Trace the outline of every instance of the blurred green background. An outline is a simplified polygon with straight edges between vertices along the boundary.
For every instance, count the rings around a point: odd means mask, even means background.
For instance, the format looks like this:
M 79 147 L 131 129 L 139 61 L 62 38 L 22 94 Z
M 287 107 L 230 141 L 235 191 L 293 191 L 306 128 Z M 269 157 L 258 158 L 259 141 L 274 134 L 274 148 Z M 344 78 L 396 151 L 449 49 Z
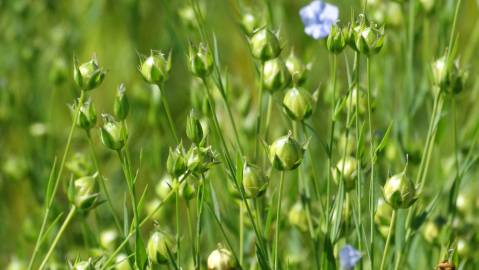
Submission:
M 68 106 L 78 94 L 72 78 L 72 58 L 76 55 L 82 63 L 95 54 L 101 65 L 108 70 L 104 83 L 91 94 L 98 112 L 111 112 L 113 100 L 118 85 L 124 82 L 131 100 L 130 139 L 133 156 L 138 156 L 142 149 L 144 159 L 141 171 L 141 185 L 154 184 L 163 176 L 167 150 L 174 142 L 163 124 L 156 127 L 160 131 L 155 135 L 150 123 L 148 110 L 152 92 L 137 70 L 140 55 L 148 55 L 151 49 L 173 52 L 173 69 L 164 91 L 171 108 L 178 132 L 184 137 L 184 123 L 190 107 L 191 76 L 186 67 L 187 46 L 189 41 L 196 43 L 200 40 L 194 25 L 182 13 L 188 4 L 189 0 L 75 0 L 69 1 L 41 0 L 0 0 L 0 240 L 0 268 L 13 256 L 29 258 L 41 219 L 41 212 L 46 181 L 55 156 L 61 156 L 71 119 Z M 378 13 L 387 22 L 387 39 L 384 51 L 373 60 L 373 77 L 375 82 L 376 108 L 375 118 L 377 128 L 383 132 L 392 118 L 398 126 L 394 133 L 414 163 L 414 154 L 421 150 L 427 127 L 428 111 L 431 105 L 431 95 L 428 89 L 428 64 L 443 53 L 449 38 L 454 0 L 438 1 L 435 11 L 431 15 L 419 9 L 415 24 L 414 79 L 415 89 L 408 89 L 406 66 L 407 7 L 403 6 L 390 15 L 386 10 Z M 324 46 L 324 41 L 316 41 L 305 35 L 298 11 L 310 1 L 286 0 L 267 0 L 263 1 L 242 1 L 266 12 L 269 3 L 274 29 L 279 29 L 286 56 L 292 48 L 306 62 L 313 63 L 306 87 L 312 90 L 321 85 L 321 101 L 312 121 L 318 132 L 327 134 L 329 108 L 327 102 L 331 59 Z M 231 95 L 240 97 L 245 91 L 255 98 L 256 73 L 254 63 L 250 55 L 247 41 L 238 26 L 239 6 L 236 0 L 208 0 L 202 2 L 208 28 L 217 36 L 221 64 L 227 70 L 231 84 Z M 477 87 L 478 58 L 479 14 L 477 1 L 468 0 L 463 2 L 457 30 L 459 34 L 458 50 L 462 63 L 469 68 L 470 80 L 466 92 L 457 98 L 458 133 L 462 141 L 467 142 L 478 124 Z M 101 163 L 113 189 L 124 188 L 118 164 L 99 142 L 98 133 L 93 136 L 101 152 Z M 447 157 L 452 151 L 450 119 L 448 114 L 438 136 L 438 153 Z M 329 0 L 340 7 L 341 21 L 348 22 L 352 10 L 358 10 L 360 0 L 342 1 Z M 433 158 L 431 176 L 441 184 L 446 174 L 443 159 Z M 77 132 L 72 153 L 85 150 L 87 145 L 81 132 Z M 339 72 L 339 88 L 344 91 L 347 84 L 344 62 L 340 59 Z M 65 196 L 61 193 L 56 211 L 64 211 L 67 203 Z M 403 163 L 397 162 L 384 165 L 384 173 L 401 167 Z M 316 149 L 319 164 L 326 158 Z M 391 2 L 378 0 L 370 2 Z

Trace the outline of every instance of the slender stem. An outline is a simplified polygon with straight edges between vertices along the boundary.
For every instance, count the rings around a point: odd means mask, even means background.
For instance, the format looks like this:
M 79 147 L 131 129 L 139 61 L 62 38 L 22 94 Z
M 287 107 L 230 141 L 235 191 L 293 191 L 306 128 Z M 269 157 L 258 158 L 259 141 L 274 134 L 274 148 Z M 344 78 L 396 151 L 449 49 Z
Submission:
M 180 235 L 180 207 L 180 203 L 179 196 L 180 198 L 179 191 L 179 186 L 180 184 L 178 179 L 175 179 L 176 183 L 177 186 L 175 194 L 175 202 L 176 230 L 176 244 L 177 248 L 176 255 L 177 265 L 180 265 L 181 254 Z
M 331 188 L 330 189 L 331 183 L 331 173 L 330 168 L 332 168 L 333 148 L 334 136 L 336 119 L 335 121 L 336 94 L 336 88 L 337 66 L 337 56 L 335 53 L 333 56 L 332 79 L 332 101 L 331 118 L 331 122 L 330 135 L 328 149 L 328 171 L 327 175 L 326 196 L 326 208 L 329 213 L 330 206 Z
M 258 112 L 256 128 L 255 149 L 255 160 L 258 160 L 259 156 L 259 144 L 261 128 L 262 110 L 262 103 L 264 94 L 263 83 L 263 78 L 264 74 L 263 67 L 263 62 L 260 66 L 259 88 L 259 95 L 257 107 L 257 114 Z
M 201 176 L 200 184 L 197 196 L 197 203 L 196 232 L 195 241 L 196 251 L 197 253 L 195 259 L 195 269 L 200 269 L 200 262 L 201 264 L 200 255 L 200 244 L 202 228 L 202 224 L 201 220 L 204 207 L 205 189 L 205 180 L 206 182 L 204 175 Z
M 50 247 L 41 264 L 39 268 L 39 270 L 41 270 L 45 268 L 47 262 L 54 250 L 59 240 L 63 234 L 65 230 L 71 221 L 75 214 L 77 209 L 75 206 L 72 206 L 67 216 L 62 225 Z
M 179 139 L 176 132 L 171 115 L 170 109 L 164 92 L 162 92 L 161 95 L 161 99 L 162 105 L 164 109 L 165 113 L 167 117 L 168 124 L 172 135 L 175 139 L 176 143 L 179 143 Z M 162 90 L 159 85 L 160 91 Z
M 90 148 L 91 158 L 93 159 L 94 167 L 95 165 L 95 169 L 99 174 L 100 178 L 99 176 L 100 181 L 99 182 L 105 196 L 108 205 L 112 214 L 116 227 L 119 232 L 122 230 L 121 224 L 114 208 L 112 200 L 105 182 L 105 178 L 104 178 L 102 173 L 100 172 L 99 165 L 96 155 L 94 145 L 91 137 L 91 133 L 87 130 L 87 138 Z
M 275 270 L 278 269 L 278 253 L 279 233 L 279 228 L 280 214 L 282 198 L 282 194 L 284 182 L 284 178 L 285 172 L 281 170 L 280 184 L 278 194 L 277 206 L 276 213 L 275 238 L 273 254 L 274 261 L 274 265 L 273 269 Z
M 239 236 L 239 260 L 241 265 L 243 265 L 244 249 L 244 224 L 245 226 L 244 217 L 243 202 L 240 201 L 239 204 L 239 225 L 240 229 Z
M 355 55 L 355 81 L 354 86 L 356 89 L 355 121 L 356 139 L 356 149 L 357 171 L 356 170 L 357 178 L 357 190 L 358 202 L 357 206 L 358 216 L 358 220 L 361 227 L 362 225 L 362 192 L 361 173 L 360 150 L 360 142 L 361 144 L 360 135 L 360 122 L 359 124 L 360 112 L 359 108 L 360 100 L 360 54 L 357 52 Z M 358 239 L 358 246 L 360 250 L 362 246 L 362 239 Z
M 46 206 L 44 214 L 40 231 L 37 237 L 37 239 L 33 253 L 29 263 L 28 270 L 32 269 L 41 244 L 41 240 L 46 229 L 50 210 L 53 204 L 54 200 L 58 187 L 63 171 L 66 160 L 70 149 L 74 131 L 77 123 L 81 106 L 85 99 L 85 91 L 82 90 L 80 96 L 77 108 L 76 108 L 68 136 L 67 141 L 62 159 L 60 165 L 57 176 L 55 180 L 53 189 L 50 195 L 50 200 L 45 202 L 45 206 Z
M 373 134 L 372 122 L 371 113 L 372 112 L 371 105 L 371 69 L 370 71 L 371 58 L 367 57 L 367 102 L 369 131 L 370 143 L 370 159 L 371 167 L 369 189 L 369 201 L 370 223 L 370 251 L 371 257 L 370 264 L 372 269 L 374 265 L 374 210 L 375 201 L 374 194 L 375 196 L 374 187 L 374 182 L 375 156 L 375 144 Z
M 389 228 L 388 235 L 386 241 L 382 258 L 381 264 L 379 269 L 382 270 L 384 269 L 385 264 L 392 236 L 395 226 L 397 214 L 397 210 L 393 210 L 392 217 Z

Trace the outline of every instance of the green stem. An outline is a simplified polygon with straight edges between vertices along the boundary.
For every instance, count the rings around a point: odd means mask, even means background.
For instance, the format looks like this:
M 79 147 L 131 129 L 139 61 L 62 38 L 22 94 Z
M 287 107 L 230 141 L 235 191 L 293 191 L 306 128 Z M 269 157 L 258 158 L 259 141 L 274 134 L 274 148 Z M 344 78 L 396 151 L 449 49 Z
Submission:
M 356 149 L 357 171 L 357 190 L 358 202 L 357 206 L 358 216 L 358 222 L 362 228 L 362 192 L 361 173 L 360 150 L 360 125 L 359 121 L 360 115 L 359 107 L 360 101 L 359 96 L 360 98 L 360 54 L 356 51 L 355 58 L 355 77 L 354 82 L 355 80 L 354 86 L 356 89 L 355 121 L 356 137 Z M 358 239 L 358 246 L 360 250 L 362 246 L 362 239 Z
M 166 99 L 166 96 L 164 92 L 163 93 L 162 91 L 160 99 L 161 98 L 162 105 L 164 109 L 165 113 L 167 117 L 168 124 L 173 137 L 175 138 L 176 143 L 179 143 L 179 139 L 176 132 L 171 115 L 170 109 L 168 103 Z M 158 86 L 160 88 L 160 92 L 163 90 Z
M 375 200 L 374 195 L 375 195 L 374 190 L 374 182 L 375 156 L 375 144 L 373 134 L 372 122 L 371 113 L 372 112 L 371 105 L 371 71 L 370 69 L 371 59 L 367 57 L 367 102 L 369 131 L 370 143 L 370 156 L 371 168 L 369 188 L 369 201 L 370 223 L 370 251 L 371 257 L 370 264 L 372 269 L 374 265 L 374 211 Z
M 335 125 L 336 121 L 335 120 L 336 95 L 337 60 L 336 54 L 333 55 L 332 86 L 332 100 L 331 121 L 331 125 L 329 142 L 328 149 L 328 170 L 327 174 L 326 197 L 326 208 L 328 212 L 330 208 L 331 188 L 330 189 L 331 183 L 331 173 L 330 168 L 332 168 L 333 148 Z
M 197 253 L 195 257 L 195 269 L 200 269 L 201 258 L 200 257 L 200 244 L 202 229 L 202 224 L 201 220 L 204 207 L 205 189 L 205 180 L 206 182 L 204 175 L 201 175 L 201 179 L 199 189 L 197 195 L 197 203 L 196 232 L 195 241 L 196 251 Z
M 244 212 L 243 207 L 244 209 L 243 202 L 239 202 L 239 212 L 240 210 L 239 217 L 239 225 L 240 229 L 239 236 L 239 252 L 240 250 L 239 257 L 240 265 L 243 265 L 244 251 Z
M 179 196 L 180 198 L 179 191 L 179 186 L 180 184 L 178 179 L 175 179 L 176 183 L 177 186 L 175 194 L 175 202 L 176 230 L 176 244 L 177 246 L 176 257 L 178 267 L 181 263 L 180 264 L 181 254 L 180 235 L 180 211 L 179 206 L 180 208 L 180 203 Z
M 40 270 L 44 269 L 48 260 L 53 252 L 59 240 L 63 234 L 65 230 L 71 221 L 75 214 L 77 209 L 74 205 L 70 209 L 69 213 L 63 223 L 54 240 L 51 245 L 40 266 L 39 269 Z
M 257 114 L 258 112 L 256 128 L 255 149 L 255 160 L 258 160 L 259 156 L 259 146 L 261 135 L 261 129 L 262 109 L 262 103 L 264 94 L 263 83 L 263 78 L 264 74 L 263 67 L 263 62 L 260 66 L 259 88 L 259 97 L 257 107 Z
M 108 205 L 112 214 L 116 227 L 119 232 L 122 230 L 122 227 L 118 217 L 114 208 L 112 200 L 105 182 L 105 178 L 104 178 L 102 173 L 100 172 L 99 165 L 96 155 L 94 145 L 92 140 L 90 131 L 87 131 L 87 138 L 90 148 L 90 154 L 94 164 L 95 168 L 95 169 L 99 174 L 100 178 L 99 176 L 100 181 L 99 182 L 105 196 Z
M 282 194 L 284 182 L 284 178 L 285 172 L 281 170 L 280 184 L 278 194 L 277 206 L 276 213 L 275 237 L 275 238 L 273 254 L 274 261 L 274 265 L 273 269 L 275 270 L 278 269 L 278 253 L 279 233 L 280 214 L 282 199 Z
M 392 217 L 389 228 L 388 235 L 386 241 L 382 258 L 381 264 L 379 269 L 382 270 L 384 269 L 385 264 L 392 236 L 395 226 L 397 215 L 397 210 L 393 210 Z
M 28 270 L 31 270 L 32 268 L 40 247 L 42 238 L 46 228 L 51 207 L 52 207 L 54 200 L 58 187 L 63 171 L 66 160 L 68 156 L 69 151 L 71 147 L 71 143 L 73 135 L 79 116 L 80 109 L 85 99 L 85 91 L 82 90 L 80 96 L 78 104 L 74 114 L 74 118 L 72 122 L 68 136 L 67 141 L 62 159 L 60 165 L 57 176 L 54 183 L 54 187 L 50 195 L 50 200 L 45 202 L 45 206 L 46 206 L 44 214 L 40 231 L 37 237 L 37 239 L 32 256 L 29 263 Z

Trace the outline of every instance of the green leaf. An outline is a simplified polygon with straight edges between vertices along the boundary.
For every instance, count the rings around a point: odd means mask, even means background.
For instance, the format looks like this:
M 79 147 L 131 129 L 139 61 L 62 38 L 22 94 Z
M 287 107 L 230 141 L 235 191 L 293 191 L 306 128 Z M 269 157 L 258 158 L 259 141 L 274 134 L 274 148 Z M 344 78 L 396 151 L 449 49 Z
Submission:
M 393 122 L 390 122 L 390 123 L 381 141 L 377 147 L 376 146 L 375 155 L 376 155 L 384 149 L 384 148 L 387 144 L 390 134 L 390 133 L 392 129 Z

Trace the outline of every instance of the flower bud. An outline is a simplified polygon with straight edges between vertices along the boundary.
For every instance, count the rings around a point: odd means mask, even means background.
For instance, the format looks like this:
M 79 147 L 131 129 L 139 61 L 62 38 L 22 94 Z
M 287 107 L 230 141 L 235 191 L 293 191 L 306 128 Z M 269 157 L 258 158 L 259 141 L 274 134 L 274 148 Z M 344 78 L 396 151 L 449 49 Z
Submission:
M 384 195 L 385 201 L 395 209 L 404 208 L 409 208 L 416 200 L 416 192 L 415 187 L 411 180 L 403 172 L 395 175 L 389 178 L 386 182 L 384 188 Z
M 228 249 L 224 248 L 219 248 L 215 250 L 208 256 L 207 264 L 208 268 L 208 270 L 232 270 L 237 269 L 236 261 L 234 257 L 230 251 Z
M 263 70 L 263 88 L 269 91 L 272 92 L 286 88 L 290 83 L 292 79 L 291 75 L 283 61 L 279 58 L 275 58 L 277 59 L 270 60 L 264 63 Z
M 128 115 L 129 109 L 129 103 L 126 94 L 125 95 L 126 90 L 124 84 L 121 84 L 118 88 L 117 94 L 114 101 L 114 114 L 117 120 L 122 121 L 126 119 Z
M 190 5 L 187 5 L 178 10 L 178 16 L 183 24 L 184 25 L 190 30 L 194 30 L 198 28 L 198 25 L 194 8 Z
M 251 36 L 261 25 L 262 23 L 258 15 L 250 11 L 244 11 L 241 17 L 240 24 L 243 30 L 247 36 Z
M 213 56 L 206 45 L 204 43 L 200 43 L 197 47 L 190 45 L 189 50 L 189 68 L 192 73 L 196 76 L 201 78 L 205 78 L 207 76 L 212 72 L 214 63 Z
M 72 172 L 75 177 L 81 177 L 93 174 L 94 172 L 94 167 L 89 157 L 83 153 L 78 152 L 74 154 L 72 158 L 66 163 L 66 167 Z
M 293 81 L 295 85 L 303 85 L 306 80 L 306 72 L 308 68 L 307 67 L 294 53 L 292 51 L 286 60 L 286 66 L 288 70 L 292 76 Z
M 202 141 L 204 137 L 203 130 L 201 123 L 201 122 L 197 113 L 193 108 L 187 118 L 186 130 L 186 134 L 189 139 L 195 143 L 198 144 Z
M 184 149 L 181 143 L 173 150 L 170 147 L 169 154 L 167 160 L 167 170 L 170 175 L 175 178 L 177 178 L 184 174 L 187 170 L 187 168 L 184 155 Z
M 290 118 L 294 120 L 301 121 L 307 118 L 312 114 L 313 108 L 313 103 L 314 103 L 312 95 L 307 91 L 302 88 L 293 87 L 287 91 L 284 97 L 283 102 L 283 107 Z
M 327 43 L 326 44 L 329 51 L 335 54 L 337 54 L 341 53 L 344 49 L 346 45 L 346 38 L 344 33 L 342 29 L 336 25 L 332 25 L 331 31 L 327 39 Z
M 475 208 L 474 201 L 474 196 L 472 193 L 468 192 L 461 191 L 457 196 L 456 201 L 456 207 L 459 213 L 464 216 L 473 215 L 474 213 Z
M 150 56 L 145 59 L 140 63 L 139 70 L 145 81 L 151 84 L 159 85 L 165 82 L 168 78 L 172 65 L 171 52 L 168 56 L 167 60 L 164 55 L 160 52 L 156 51 L 151 51 Z
M 333 177 L 333 178 L 338 185 L 342 175 L 344 182 L 344 186 L 346 191 L 350 191 L 355 188 L 357 175 L 358 161 L 353 157 L 349 156 L 345 158 L 338 161 L 335 168 L 332 173 Z
M 71 203 L 75 205 L 79 210 L 83 211 L 87 211 L 92 209 L 96 206 L 98 202 L 99 193 L 97 182 L 98 173 L 93 174 L 95 175 L 89 176 L 85 176 L 77 179 L 71 182 L 68 189 L 68 197 Z
M 472 256 L 472 252 L 470 244 L 468 240 L 463 238 L 459 238 L 457 241 L 457 246 L 456 248 L 458 255 L 462 257 L 463 258 L 468 258 L 471 254 Z
M 172 189 L 172 179 L 170 175 L 166 174 L 165 174 L 155 187 L 155 193 L 159 198 L 161 201 L 165 201 L 166 200 L 168 195 L 171 193 Z
M 438 239 L 440 234 L 443 227 L 446 223 L 445 219 L 441 217 L 439 217 L 433 220 L 430 220 L 426 222 L 422 231 L 422 234 L 425 240 L 429 243 L 438 243 L 439 239 Z
M 243 185 L 246 196 L 251 198 L 255 198 L 260 196 L 264 194 L 268 185 L 268 179 L 267 177 L 260 168 L 254 165 L 245 163 L 243 170 Z
M 374 216 L 374 221 L 378 227 L 379 231 L 383 237 L 387 237 L 389 231 L 389 227 L 391 220 L 393 212 L 393 210 L 390 205 L 384 202 L 384 200 L 380 199 L 379 199 L 375 215 Z
M 128 258 L 129 257 L 125 254 L 121 253 L 115 257 L 115 270 L 132 270 L 129 263 Z
M 196 191 L 195 186 L 189 181 L 183 181 L 180 185 L 179 190 L 179 194 L 185 201 L 189 201 L 195 197 Z
M 446 57 L 443 56 L 434 62 L 432 66 L 432 70 L 433 82 L 435 86 L 439 87 L 439 90 L 445 91 L 448 93 L 458 94 L 463 90 L 467 74 L 460 69 L 459 60 L 454 61 L 448 68 L 448 64 L 446 61 Z
M 95 270 L 97 269 L 94 264 L 92 260 L 90 258 L 88 261 L 84 261 L 76 262 L 71 269 L 74 270 Z
M 433 9 L 435 5 L 436 0 L 419 0 L 420 3 L 423 8 L 426 12 L 426 13 L 430 13 Z
M 123 125 L 115 120 L 109 115 L 105 115 L 104 118 L 106 122 L 101 128 L 101 140 L 103 144 L 112 150 L 121 150 L 124 146 L 126 142 L 127 136 L 127 132 Z
M 95 108 L 93 104 L 90 99 L 86 100 L 82 105 L 77 104 L 72 107 L 72 109 L 75 113 L 76 109 L 76 106 L 80 106 L 78 118 L 77 122 L 77 126 L 83 129 L 88 131 L 89 130 L 95 126 L 97 121 L 97 116 Z
M 264 62 L 278 57 L 281 51 L 280 43 L 276 35 L 266 28 L 261 28 L 263 29 L 258 30 L 254 33 L 250 39 L 250 46 L 253 57 L 254 57 Z
M 351 90 L 351 92 L 348 96 L 345 104 L 349 109 L 349 110 L 353 112 L 356 110 L 356 105 L 357 107 L 359 103 L 358 111 L 360 115 L 361 115 L 367 112 L 367 97 L 366 93 L 364 89 L 356 85 L 355 84 Z M 375 104 L 371 104 L 372 107 Z
M 98 87 L 102 82 L 105 76 L 106 72 L 99 66 L 97 61 L 95 57 L 89 61 L 80 65 L 75 57 L 74 62 L 74 79 L 77 85 L 81 90 L 86 91 L 91 90 Z
M 308 224 L 306 212 L 301 202 L 296 202 L 289 211 L 288 216 L 289 223 L 294 226 L 295 226 L 302 231 L 305 232 L 308 230 Z
M 376 54 L 380 51 L 383 46 L 385 37 L 384 34 L 384 27 L 378 28 L 374 25 L 366 26 L 364 22 L 360 27 L 356 29 L 355 36 L 355 45 L 358 51 L 368 56 Z
M 207 172 L 213 165 L 217 163 L 216 159 L 216 155 L 210 147 L 192 146 L 186 155 L 187 167 L 192 172 L 201 174 Z
M 170 236 L 165 233 L 161 231 L 155 231 L 150 237 L 147 246 L 147 253 L 149 258 L 152 263 L 157 264 L 167 264 L 169 256 L 168 249 L 171 253 L 175 253 L 175 247 L 172 240 Z
M 281 171 L 286 170 L 292 170 L 298 167 L 302 163 L 303 155 L 305 150 L 303 146 L 299 144 L 296 140 L 292 138 L 291 131 L 289 134 L 278 139 L 269 147 L 269 157 L 270 161 L 275 168 Z

